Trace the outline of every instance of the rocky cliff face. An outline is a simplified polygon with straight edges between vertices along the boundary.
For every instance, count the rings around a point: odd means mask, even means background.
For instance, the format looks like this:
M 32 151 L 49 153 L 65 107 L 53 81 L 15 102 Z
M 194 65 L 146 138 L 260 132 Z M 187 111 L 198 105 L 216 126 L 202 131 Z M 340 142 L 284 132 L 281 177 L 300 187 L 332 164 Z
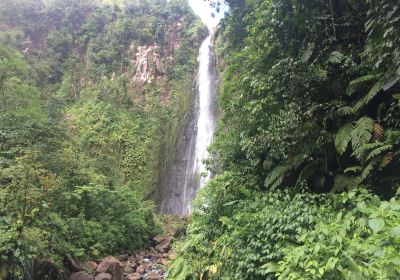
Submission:
M 158 76 L 165 74 L 164 70 L 161 63 L 160 47 L 155 44 L 150 46 L 140 46 L 136 47 L 135 58 L 130 63 L 135 67 L 136 71 L 132 78 L 132 82 L 139 85 L 150 84 Z M 135 46 L 131 45 L 131 50 L 135 50 Z

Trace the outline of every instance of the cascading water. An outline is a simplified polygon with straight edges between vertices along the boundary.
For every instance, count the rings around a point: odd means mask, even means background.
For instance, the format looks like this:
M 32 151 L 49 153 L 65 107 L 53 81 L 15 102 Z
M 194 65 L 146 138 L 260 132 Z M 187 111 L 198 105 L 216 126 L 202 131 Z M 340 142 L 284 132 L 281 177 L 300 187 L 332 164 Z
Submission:
M 215 68 L 215 59 L 213 41 L 214 28 L 220 19 L 214 17 L 204 16 L 206 14 L 200 14 L 203 20 L 208 26 L 210 33 L 201 44 L 198 57 L 199 67 L 198 74 L 196 78 L 197 89 L 196 96 L 188 118 L 188 122 L 177 144 L 177 149 L 175 155 L 175 160 L 171 169 L 169 176 L 163 186 L 159 208 L 159 212 L 167 214 L 184 215 L 190 214 L 191 204 L 198 190 L 210 177 L 203 162 L 208 156 L 207 148 L 211 144 L 215 128 L 216 112 L 215 108 L 216 100 L 216 90 L 217 78 Z M 193 0 L 191 4 L 196 12 L 200 10 L 193 6 L 205 1 L 199 1 Z
M 185 215 L 190 214 L 191 204 L 198 190 L 209 179 L 210 174 L 203 175 L 206 171 L 203 161 L 207 158 L 208 154 L 207 149 L 212 140 L 215 126 L 215 120 L 216 86 L 215 63 L 212 41 L 212 33 L 202 42 L 198 58 L 199 66 L 198 74 L 196 78 L 196 94 L 194 102 L 189 115 L 189 122 L 179 140 L 174 162 L 170 172 L 168 180 L 164 183 L 162 196 L 159 208 L 160 212 L 168 214 Z
M 203 160 L 207 158 L 208 155 L 207 148 L 211 143 L 214 132 L 215 121 L 213 109 L 213 106 L 215 102 L 215 74 L 210 71 L 214 61 L 212 53 L 212 47 L 211 43 L 212 35 L 209 35 L 202 44 L 200 49 L 199 60 L 198 90 L 199 92 L 199 113 L 197 121 L 197 133 L 195 153 L 195 158 L 194 162 L 195 166 L 194 171 L 198 173 L 206 172 L 205 166 Z M 202 186 L 209 177 L 209 172 L 206 177 L 201 177 L 199 185 Z

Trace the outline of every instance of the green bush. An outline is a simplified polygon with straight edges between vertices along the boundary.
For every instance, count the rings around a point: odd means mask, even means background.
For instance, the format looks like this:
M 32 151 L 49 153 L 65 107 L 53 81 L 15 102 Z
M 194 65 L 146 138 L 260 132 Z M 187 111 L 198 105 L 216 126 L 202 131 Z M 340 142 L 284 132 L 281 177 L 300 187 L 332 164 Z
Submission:
M 400 244 L 399 222 L 400 216 L 400 203 L 394 198 L 388 202 L 361 190 L 339 195 L 293 194 L 286 191 L 278 191 L 274 193 L 261 193 L 242 190 L 241 195 L 228 203 L 229 197 L 225 200 L 223 195 L 227 190 L 220 176 L 206 187 L 198 199 L 186 240 L 180 245 L 178 258 L 173 262 L 169 275 L 171 279 L 255 279 L 396 279 L 400 272 L 398 252 Z M 218 203 L 212 199 L 218 196 Z M 213 194 L 210 201 L 209 194 Z
M 358 195 L 355 191 L 338 196 L 334 196 L 335 210 L 325 215 L 324 219 L 318 221 L 314 229 L 301 234 L 297 238 L 298 246 L 286 246 L 284 258 L 276 265 L 278 279 L 397 279 L 400 274 L 400 259 L 399 255 L 400 245 L 400 202 L 394 198 L 389 201 L 381 201 L 376 197 L 363 192 Z

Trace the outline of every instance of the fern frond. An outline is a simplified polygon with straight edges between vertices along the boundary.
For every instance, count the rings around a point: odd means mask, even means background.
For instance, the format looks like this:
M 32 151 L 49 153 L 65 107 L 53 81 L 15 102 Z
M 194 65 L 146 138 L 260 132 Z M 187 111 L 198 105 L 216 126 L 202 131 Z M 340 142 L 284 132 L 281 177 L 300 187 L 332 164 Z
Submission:
M 351 133 L 351 141 L 353 150 L 355 150 L 361 146 L 367 143 L 371 140 L 372 136 L 373 125 L 374 121 L 371 118 L 367 117 L 362 117 L 357 121 L 354 129 Z
M 362 169 L 362 167 L 360 166 L 355 166 L 347 168 L 344 171 L 345 174 L 350 173 L 357 173 L 361 171 Z
M 373 135 L 374 139 L 381 139 L 383 137 L 384 131 L 383 126 L 377 122 L 374 122 L 373 129 Z
M 368 161 L 380 155 L 384 152 L 392 149 L 393 147 L 394 146 L 390 144 L 386 144 L 370 152 L 371 153 L 367 156 L 366 161 Z
M 373 150 L 377 149 L 381 147 L 386 144 L 379 142 L 375 142 L 373 143 L 368 143 L 363 145 L 359 147 L 355 150 L 353 151 L 352 156 L 356 157 L 359 162 L 364 163 L 367 161 L 367 153 Z
M 353 112 L 357 112 L 362 108 L 368 104 L 372 99 L 376 97 L 377 94 L 381 91 L 382 87 L 382 82 L 380 81 L 378 81 L 370 90 L 366 95 L 357 101 L 353 108 Z
M 390 153 L 385 154 L 381 161 L 379 165 L 379 170 L 383 169 L 384 168 L 390 164 L 393 161 L 394 157 L 394 153 L 392 152 L 388 152 Z
M 358 90 L 367 83 L 374 81 L 375 81 L 380 77 L 377 75 L 366 75 L 364 76 L 363 76 L 351 81 L 346 91 L 349 96 Z
M 340 192 L 344 190 L 348 190 L 357 187 L 361 182 L 361 178 L 357 176 L 357 177 L 352 176 L 348 176 L 340 174 L 334 178 L 334 185 L 332 191 L 333 192 Z
M 387 130 L 385 134 L 386 136 L 386 142 L 388 142 L 394 144 L 399 144 L 400 142 L 400 131 Z
M 364 181 L 368 176 L 374 168 L 374 166 L 373 162 L 370 162 L 363 170 L 361 173 L 361 180 Z
M 345 106 L 338 109 L 338 114 L 341 116 L 346 116 L 350 115 L 354 113 L 354 111 L 353 107 L 347 106 Z
M 340 128 L 335 138 L 335 146 L 337 151 L 341 156 L 346 150 L 348 145 L 351 140 L 351 134 L 354 129 L 354 125 L 350 123 L 346 124 Z
M 286 172 L 288 171 L 289 167 L 287 166 L 278 166 L 274 168 L 265 180 L 265 187 L 273 189 L 279 186 L 282 182 L 284 178 Z

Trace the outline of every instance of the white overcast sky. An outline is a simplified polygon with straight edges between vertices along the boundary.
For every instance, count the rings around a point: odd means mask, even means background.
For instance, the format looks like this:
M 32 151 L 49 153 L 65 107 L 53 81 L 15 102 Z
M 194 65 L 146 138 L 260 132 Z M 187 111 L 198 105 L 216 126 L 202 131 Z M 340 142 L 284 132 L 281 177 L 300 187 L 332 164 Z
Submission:
M 209 1 L 199 0 L 189 0 L 190 5 L 194 11 L 210 29 L 216 27 L 223 16 L 224 15 L 224 11 L 220 11 L 219 13 L 216 13 L 215 9 L 211 7 L 210 8 Z M 211 15 L 214 14 L 214 17 Z

